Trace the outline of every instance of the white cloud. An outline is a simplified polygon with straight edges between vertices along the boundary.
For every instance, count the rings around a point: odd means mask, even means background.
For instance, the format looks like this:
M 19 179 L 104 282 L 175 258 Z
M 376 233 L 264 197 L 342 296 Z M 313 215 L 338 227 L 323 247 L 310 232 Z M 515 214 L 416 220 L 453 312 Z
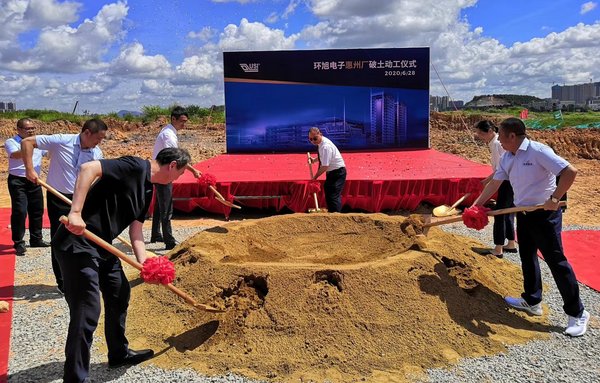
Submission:
M 104 74 L 93 75 L 89 80 L 71 82 L 66 86 L 65 90 L 67 94 L 84 95 L 102 94 L 103 93 L 117 85 L 117 81 L 111 76 Z
M 595 2 L 590 1 L 581 5 L 580 12 L 581 15 L 585 14 L 591 11 L 597 7 L 597 3 Z
M 78 27 L 71 27 L 65 24 L 56 26 L 51 25 L 42 29 L 36 44 L 34 48 L 26 51 L 17 50 L 13 44 L 0 53 L 0 66 L 15 71 L 38 71 L 75 72 L 104 70 L 108 65 L 101 60 L 103 56 L 114 42 L 118 41 L 124 35 L 123 24 L 129 8 L 125 2 L 120 1 L 116 3 L 105 5 L 92 20 L 86 19 Z M 39 0 L 29 6 L 37 5 L 35 16 L 42 21 L 49 10 L 38 9 L 53 2 L 47 0 Z M 60 7 L 49 8 L 54 11 L 61 9 Z M 72 15 L 67 15 L 68 20 Z
M 144 80 L 140 89 L 142 93 L 149 93 L 153 95 L 160 95 L 158 96 L 170 95 L 174 88 L 172 84 L 165 80 L 161 81 L 155 80 Z
M 57 27 L 77 20 L 77 13 L 82 4 L 74 2 L 67 1 L 60 3 L 55 0 L 32 0 L 28 1 L 20 0 L 2 0 L 0 3 L 0 48 L 10 46 L 18 46 L 16 38 L 19 34 L 26 31 L 51 27 Z
M 26 75 L 20 76 L 5 76 L 0 74 L 0 83 L 2 84 L 0 87 L 0 96 L 16 96 L 28 91 L 32 89 L 41 84 L 41 80 L 39 77 Z
M 218 55 L 215 53 L 210 54 L 208 53 L 199 56 L 195 55 L 184 59 L 181 65 L 177 66 L 175 70 L 175 75 L 171 81 L 174 84 L 180 84 L 199 83 L 207 81 L 216 81 L 221 79 L 223 71 Z
M 190 31 L 187 36 L 189 38 L 193 39 L 197 39 L 204 42 L 208 41 L 216 35 L 216 31 L 212 28 L 207 26 L 207 27 L 202 28 L 199 32 Z
M 294 47 L 295 42 L 298 38 L 297 34 L 286 37 L 283 31 L 278 29 L 272 29 L 261 23 L 257 22 L 250 22 L 244 17 L 240 22 L 239 26 L 232 24 L 227 25 L 221 34 L 218 44 L 219 49 L 223 51 L 236 50 L 273 50 L 290 49 Z
M 162 55 L 148 56 L 144 55 L 144 48 L 141 44 L 136 42 L 128 46 L 123 47 L 118 57 L 113 60 L 109 72 L 116 75 L 124 75 L 134 77 L 157 78 L 162 78 L 170 75 L 171 71 L 171 66 L 167 59 Z

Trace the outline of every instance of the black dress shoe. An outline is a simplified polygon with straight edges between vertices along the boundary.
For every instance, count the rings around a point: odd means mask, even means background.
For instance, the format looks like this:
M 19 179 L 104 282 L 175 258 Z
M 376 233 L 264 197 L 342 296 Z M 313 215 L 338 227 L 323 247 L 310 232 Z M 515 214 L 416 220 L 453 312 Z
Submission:
M 30 247 L 33 248 L 41 248 L 50 247 L 51 245 L 51 244 L 45 241 L 41 240 L 42 241 L 38 241 L 30 242 Z
M 518 251 L 518 249 L 516 248 L 511 248 L 503 247 L 503 251 L 507 253 L 517 253 Z
M 176 242 L 172 242 L 174 243 L 169 243 L 165 244 L 165 250 L 170 250 L 172 249 L 177 245 Z
M 26 249 L 24 245 L 17 245 L 15 248 L 16 255 L 19 256 L 24 256 L 26 252 Z
M 151 243 L 163 242 L 163 238 L 161 237 L 151 237 L 150 242 Z
M 154 356 L 154 351 L 150 349 L 147 349 L 136 351 L 129 349 L 126 356 L 124 358 L 113 360 L 109 360 L 108 364 L 110 368 L 116 368 L 129 365 L 136 365 L 149 359 Z

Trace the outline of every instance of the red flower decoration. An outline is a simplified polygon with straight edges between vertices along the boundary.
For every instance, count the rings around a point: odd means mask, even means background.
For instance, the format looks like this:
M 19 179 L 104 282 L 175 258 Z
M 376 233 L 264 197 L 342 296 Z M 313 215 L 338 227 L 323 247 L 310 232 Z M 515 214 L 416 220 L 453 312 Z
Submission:
M 490 222 L 486 213 L 492 209 L 481 206 L 475 206 L 470 208 L 465 209 L 462 215 L 463 223 L 469 228 L 480 230 L 484 228 Z
M 308 186 L 308 190 L 309 194 L 318 193 L 321 191 L 321 186 L 320 182 L 316 181 L 309 181 Z
M 166 285 L 172 282 L 175 278 L 175 271 L 174 264 L 170 260 L 163 256 L 156 257 L 147 258 L 143 265 L 141 272 L 141 276 L 144 282 L 154 284 L 162 284 Z
M 215 186 L 216 184 L 216 178 L 214 175 L 207 173 L 202 173 L 202 174 L 198 179 L 198 183 L 201 185 L 206 187 L 210 185 Z

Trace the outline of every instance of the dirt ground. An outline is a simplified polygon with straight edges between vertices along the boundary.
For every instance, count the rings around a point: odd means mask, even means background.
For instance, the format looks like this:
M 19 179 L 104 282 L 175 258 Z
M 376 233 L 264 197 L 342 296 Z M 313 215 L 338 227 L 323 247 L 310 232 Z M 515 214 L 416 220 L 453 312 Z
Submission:
M 582 129 L 568 128 L 557 131 L 528 131 L 531 137 L 549 145 L 558 153 L 570 161 L 579 171 L 577 178 L 569 193 L 569 207 L 564 217 L 564 224 L 579 224 L 600 225 L 600 217 L 594 212 L 595 201 L 600 195 L 600 131 L 596 129 Z M 462 115 L 433 113 L 431 117 L 431 147 L 437 150 L 454 154 L 482 163 L 489 163 L 489 152 L 486 146 L 480 143 L 474 142 L 468 129 L 481 119 L 488 118 L 499 122 L 504 116 L 492 115 L 475 115 L 465 119 Z M 151 156 L 154 140 L 160 129 L 168 120 L 164 117 L 152 123 L 144 124 L 110 119 L 106 120 L 110 132 L 107 139 L 100 145 L 106 158 L 117 157 L 123 155 L 136 155 L 147 159 Z M 188 124 L 187 129 L 179 132 L 180 145 L 189 150 L 193 158 L 197 162 L 225 152 L 225 133 L 223 124 L 201 125 Z M 74 133 L 81 131 L 78 125 L 64 121 L 58 121 L 39 125 L 37 134 Z M 6 179 L 7 175 L 7 158 L 4 154 L 0 159 L 0 206 L 10 206 L 10 198 L 7 191 Z M 16 133 L 16 120 L 0 119 L 0 144 Z M 199 212 L 194 222 L 202 218 L 203 214 Z M 189 220 L 176 220 L 181 224 L 185 224 Z M 210 218 L 211 223 L 216 222 Z
M 171 254 L 177 269 L 176 285 L 200 301 L 226 310 L 221 314 L 198 312 L 158 286 L 139 284 L 135 288 L 136 299 L 131 302 L 128 316 L 130 340 L 134 346 L 149 346 L 159 352 L 151 363 L 167 368 L 192 368 L 207 374 L 239 373 L 249 377 L 285 382 L 400 382 L 418 377 L 424 369 L 456 362 L 459 358 L 499 353 L 509 345 L 547 336 L 550 328 L 545 317 L 533 320 L 507 310 L 499 310 L 505 295 L 518 293 L 520 272 L 517 266 L 490 256 L 477 255 L 471 249 L 477 242 L 432 229 L 426 238 L 416 236 L 417 231 L 400 216 L 352 213 L 348 214 L 296 214 L 236 222 L 204 231 L 182 243 Z

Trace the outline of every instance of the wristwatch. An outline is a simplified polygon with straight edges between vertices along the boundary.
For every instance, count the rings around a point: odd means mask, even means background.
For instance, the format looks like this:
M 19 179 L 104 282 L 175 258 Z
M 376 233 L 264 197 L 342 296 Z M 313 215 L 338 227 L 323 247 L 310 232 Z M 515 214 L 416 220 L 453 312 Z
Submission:
M 555 197 L 552 195 L 551 194 L 550 199 L 553 203 L 559 203 L 559 199 Z

